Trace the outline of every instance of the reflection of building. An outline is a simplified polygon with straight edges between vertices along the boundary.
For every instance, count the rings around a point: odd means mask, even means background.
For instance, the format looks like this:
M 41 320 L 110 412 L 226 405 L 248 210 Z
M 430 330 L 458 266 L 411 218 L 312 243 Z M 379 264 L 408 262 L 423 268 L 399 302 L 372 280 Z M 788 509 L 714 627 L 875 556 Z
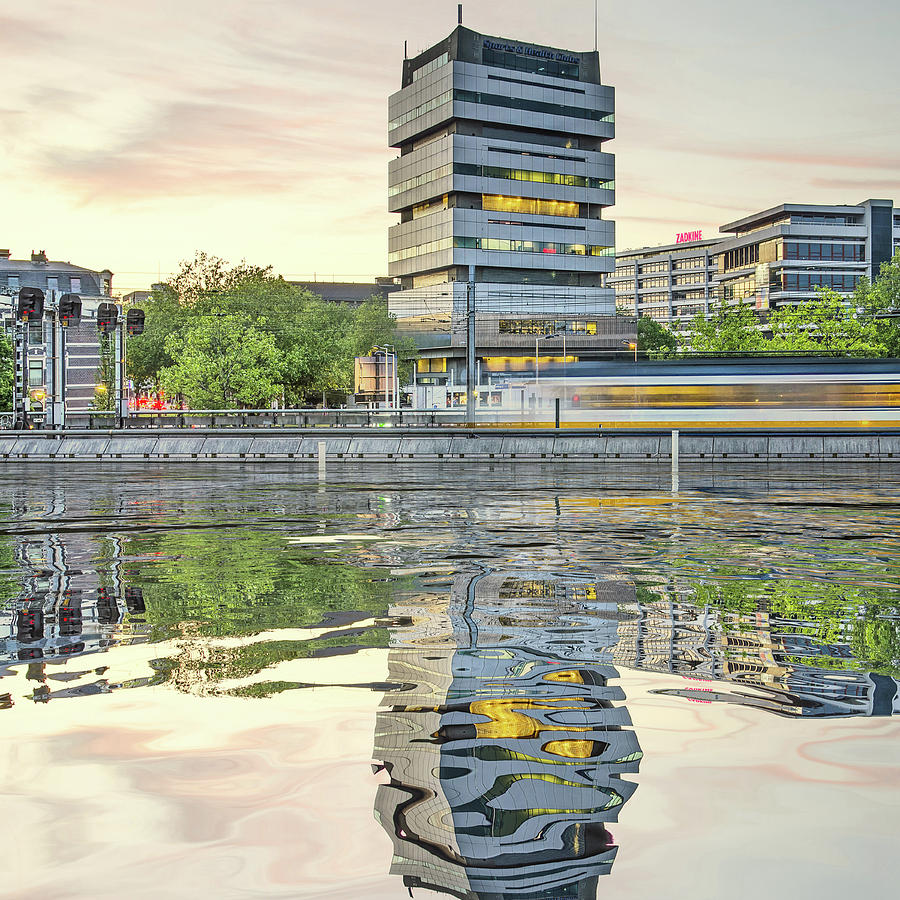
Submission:
M 376 797 L 376 816 L 395 842 L 392 872 L 402 876 L 408 888 L 421 886 L 463 898 L 594 898 L 598 877 L 610 871 L 617 849 L 607 828 L 636 787 L 619 776 L 637 771 L 641 753 L 626 710 L 613 704 L 624 699 L 621 689 L 608 684 L 618 674 L 608 661 L 616 639 L 620 602 L 634 597 L 629 584 L 576 576 L 493 574 L 456 576 L 447 610 L 394 608 L 395 614 L 409 616 L 412 624 L 395 633 L 389 660 L 393 690 L 386 695 L 376 725 L 375 755 L 391 778 Z
M 855 659 L 848 643 L 842 640 L 824 641 L 812 635 L 813 624 L 780 619 L 762 611 L 738 613 L 662 598 L 638 605 L 635 616 L 621 625 L 613 661 L 626 667 L 678 674 L 690 678 L 722 683 L 715 689 L 688 688 L 665 691 L 705 702 L 723 700 L 752 706 L 789 716 L 889 715 L 900 710 L 900 686 L 894 678 L 865 672 L 861 663 Z M 727 689 L 729 683 L 743 689 L 731 694 Z
M 95 561 L 102 551 L 93 538 L 79 532 L 19 537 L 14 546 L 14 557 L 20 570 L 21 586 L 18 596 L 0 610 L 0 678 L 13 666 L 30 662 L 34 680 L 44 681 L 46 664 L 60 664 L 73 657 L 103 651 L 116 644 L 146 641 L 145 608 L 141 589 L 125 584 L 120 559 L 121 553 L 116 538 L 107 539 L 112 554 L 101 572 Z M 45 512 L 53 516 L 66 512 L 61 499 L 53 498 Z M 31 515 L 40 514 L 39 506 L 28 510 Z

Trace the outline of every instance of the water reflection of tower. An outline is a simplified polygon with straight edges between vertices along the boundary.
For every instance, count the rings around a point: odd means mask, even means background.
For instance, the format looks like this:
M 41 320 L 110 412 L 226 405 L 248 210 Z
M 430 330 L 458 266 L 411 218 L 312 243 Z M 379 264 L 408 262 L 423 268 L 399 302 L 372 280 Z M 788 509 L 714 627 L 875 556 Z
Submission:
M 398 687 L 386 695 L 377 719 L 375 752 L 391 779 L 379 788 L 375 813 L 395 843 L 391 872 L 402 876 L 407 887 L 426 887 L 462 898 L 594 898 L 599 876 L 609 873 L 617 849 L 607 828 L 636 787 L 619 775 L 637 771 L 641 752 L 626 710 L 612 704 L 625 698 L 621 688 L 608 684 L 618 674 L 608 661 L 616 644 L 621 604 L 635 599 L 632 585 L 589 576 L 507 572 L 457 576 L 448 605 L 394 609 L 413 623 L 393 634 L 389 678 Z

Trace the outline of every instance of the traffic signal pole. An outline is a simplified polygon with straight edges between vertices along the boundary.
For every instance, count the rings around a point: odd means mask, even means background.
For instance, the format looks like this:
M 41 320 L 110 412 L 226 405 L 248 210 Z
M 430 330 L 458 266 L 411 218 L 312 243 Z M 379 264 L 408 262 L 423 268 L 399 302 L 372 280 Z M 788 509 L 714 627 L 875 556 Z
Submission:
M 475 266 L 470 264 L 466 295 L 466 424 L 474 427 L 476 414 L 475 397 L 476 386 L 475 381 L 476 336 L 475 327 Z
M 27 381 L 28 377 L 27 358 L 27 336 L 28 322 L 17 318 L 14 325 L 14 368 L 13 427 L 18 430 L 28 429 L 27 407 Z

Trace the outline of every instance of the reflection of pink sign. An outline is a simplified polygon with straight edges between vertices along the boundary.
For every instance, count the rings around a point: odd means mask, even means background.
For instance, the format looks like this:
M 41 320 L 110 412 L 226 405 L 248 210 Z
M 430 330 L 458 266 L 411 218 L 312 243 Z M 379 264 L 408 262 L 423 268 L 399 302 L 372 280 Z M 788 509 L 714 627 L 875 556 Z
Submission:
M 698 241 L 702 240 L 702 230 L 677 233 L 676 244 L 688 242 Z

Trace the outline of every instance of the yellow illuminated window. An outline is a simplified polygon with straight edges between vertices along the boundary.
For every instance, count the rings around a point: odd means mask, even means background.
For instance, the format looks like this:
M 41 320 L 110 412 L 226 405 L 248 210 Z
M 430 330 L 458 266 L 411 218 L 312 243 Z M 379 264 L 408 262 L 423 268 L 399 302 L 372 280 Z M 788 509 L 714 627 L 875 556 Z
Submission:
M 508 197 L 496 195 L 483 195 L 483 209 L 487 210 L 513 213 L 555 216 L 577 217 L 579 213 L 579 204 L 575 202 L 569 202 L 518 197 Z
M 446 358 L 436 358 L 432 359 L 419 359 L 417 362 L 417 372 L 425 374 L 430 373 L 445 373 L 447 370 L 447 363 Z

